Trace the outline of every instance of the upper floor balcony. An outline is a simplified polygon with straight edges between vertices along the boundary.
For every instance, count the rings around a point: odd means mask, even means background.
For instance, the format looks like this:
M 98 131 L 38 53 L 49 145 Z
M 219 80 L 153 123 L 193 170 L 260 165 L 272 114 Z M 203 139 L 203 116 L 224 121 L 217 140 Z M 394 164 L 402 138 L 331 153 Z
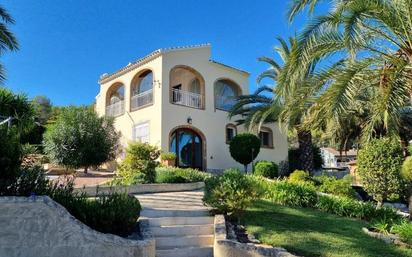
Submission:
M 203 109 L 203 101 L 204 103 L 203 96 L 200 94 L 194 93 L 182 90 L 176 89 L 172 89 L 172 103 L 179 105 L 181 105 L 199 109 Z
M 151 89 L 144 92 L 138 94 L 131 97 L 131 111 L 135 111 L 136 110 L 144 107 L 153 103 L 153 89 Z
M 115 117 L 119 116 L 124 114 L 124 101 L 119 101 L 107 106 L 106 109 L 106 116 Z

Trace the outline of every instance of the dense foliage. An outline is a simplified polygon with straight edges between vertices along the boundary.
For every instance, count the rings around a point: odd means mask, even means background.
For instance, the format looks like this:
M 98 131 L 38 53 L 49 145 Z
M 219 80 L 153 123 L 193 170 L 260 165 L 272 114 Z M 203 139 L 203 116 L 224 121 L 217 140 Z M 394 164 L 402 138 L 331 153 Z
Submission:
M 352 179 L 353 178 L 348 175 L 340 179 L 338 179 L 334 177 L 328 176 L 323 176 L 313 177 L 314 182 L 317 187 L 317 190 L 320 192 L 331 194 L 339 196 L 345 196 L 355 198 L 356 194 L 355 190 L 352 187 Z
M 269 161 L 259 161 L 255 164 L 254 169 L 254 175 L 261 176 L 268 178 L 272 178 L 278 177 L 279 173 L 279 169 L 277 164 L 273 162 Z
M 361 178 L 364 189 L 380 204 L 394 194 L 400 193 L 403 189 L 404 183 L 400 175 L 403 157 L 403 153 L 399 143 L 388 138 L 382 138 L 380 139 L 374 139 L 360 150 L 358 154 L 358 171 Z
M 156 170 L 156 183 L 184 183 L 203 182 L 212 175 L 209 174 L 195 169 L 188 168 L 182 169 L 184 168 L 170 167 L 157 167 Z
M 119 166 L 117 170 L 117 176 L 113 183 L 116 184 L 129 185 L 143 183 L 154 183 L 156 178 L 156 168 L 159 164 L 157 160 L 160 154 L 160 152 L 157 148 L 146 143 L 136 142 L 129 144 L 126 150 L 126 156 L 123 162 Z
M 244 165 L 246 173 L 247 169 L 247 165 L 253 161 L 258 155 L 260 151 L 261 142 L 259 138 L 252 134 L 246 133 L 242 133 L 244 134 L 239 134 L 234 137 L 230 142 L 230 146 L 229 150 L 231 155 L 234 160 Z
M 52 125 L 45 134 L 44 145 L 44 150 L 53 162 L 66 167 L 75 168 L 84 167 L 86 173 L 90 166 L 97 166 L 103 163 L 115 159 L 117 147 L 119 137 L 113 125 L 113 121 L 105 117 L 98 117 L 96 113 L 85 107 L 71 107 L 63 110 L 57 119 L 56 123 Z
M 160 155 L 161 160 L 175 160 L 176 158 L 176 153 L 172 152 L 162 152 Z
M 246 208 L 249 207 L 253 200 L 257 199 L 260 193 L 255 181 L 250 178 L 250 176 L 246 176 L 236 169 L 230 169 L 225 171 L 223 175 L 219 176 L 213 176 L 207 179 L 205 183 L 204 203 L 212 207 L 221 213 L 227 214 L 233 217 L 239 217 Z
M 302 151 L 298 148 L 290 148 L 288 151 L 288 158 L 289 172 L 292 172 L 296 170 L 300 170 L 303 169 L 300 156 Z M 312 149 L 313 155 L 313 165 L 315 170 L 321 169 L 323 164 L 323 159 L 321 155 L 320 148 L 314 145 L 313 145 Z

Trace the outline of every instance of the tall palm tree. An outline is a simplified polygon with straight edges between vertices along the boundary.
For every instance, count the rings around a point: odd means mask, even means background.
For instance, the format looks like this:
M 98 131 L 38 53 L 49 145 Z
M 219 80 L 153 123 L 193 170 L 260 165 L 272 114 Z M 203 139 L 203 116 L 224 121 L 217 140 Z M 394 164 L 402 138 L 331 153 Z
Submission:
M 293 56 L 298 46 L 297 38 L 290 38 L 288 42 L 281 38 L 278 38 L 279 46 L 274 49 L 281 59 L 280 63 L 269 57 L 260 57 L 258 60 L 269 64 L 270 68 L 259 75 L 257 79 L 259 85 L 263 79 L 271 79 L 277 84 L 273 87 L 267 86 L 260 86 L 254 94 L 241 96 L 239 97 L 238 102 L 231 111 L 230 116 L 240 115 L 244 117 L 236 122 L 240 123 L 244 123 L 249 130 L 259 130 L 261 125 L 267 122 L 280 121 L 285 127 L 295 129 L 296 128 L 300 152 L 300 160 L 303 169 L 313 173 L 314 166 L 313 161 L 312 136 L 311 131 L 302 126 L 306 110 L 310 107 L 316 97 L 322 83 L 314 80 L 315 76 L 314 69 L 315 61 L 304 70 L 299 70 L 294 63 L 295 57 Z M 321 74 L 316 77 L 321 82 Z
M 412 93 L 412 0 L 328 0 L 332 7 L 327 14 L 314 17 L 299 36 L 299 41 L 295 61 L 305 67 L 310 66 L 313 60 L 327 60 L 334 68 L 339 61 L 341 67 L 333 72 L 327 72 L 329 77 L 325 82 L 325 91 L 311 108 L 312 121 L 317 121 L 311 124 L 316 127 L 347 114 L 355 103 L 357 95 L 366 92 L 358 88 L 369 88 L 375 92 L 370 97 L 370 106 L 368 116 L 362 127 L 363 139 L 367 140 L 378 135 L 400 135 L 402 127 L 401 121 L 404 109 L 409 107 Z M 294 0 L 289 14 L 291 19 L 300 11 L 309 6 L 311 12 L 321 0 Z M 328 66 L 324 64 L 323 69 L 327 70 Z
M 7 51 L 15 51 L 19 48 L 17 40 L 14 35 L 9 29 L 9 25 L 10 25 L 14 24 L 14 20 L 10 14 L 1 6 L 0 7 L 0 56 L 4 54 Z M 0 66 L 0 82 L 3 82 L 5 79 L 5 71 L 4 67 L 1 63 Z

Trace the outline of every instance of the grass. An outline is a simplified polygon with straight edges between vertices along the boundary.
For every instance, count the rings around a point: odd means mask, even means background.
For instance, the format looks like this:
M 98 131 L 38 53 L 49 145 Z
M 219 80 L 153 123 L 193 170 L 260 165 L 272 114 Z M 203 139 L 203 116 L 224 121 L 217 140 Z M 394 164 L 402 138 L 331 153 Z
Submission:
M 255 235 L 262 243 L 279 247 L 282 247 L 295 254 L 307 257 L 401 257 L 412 256 L 412 250 L 387 244 L 380 240 L 370 237 L 362 232 L 360 229 L 368 224 L 364 221 L 340 217 L 311 209 L 303 208 L 293 208 L 276 205 L 267 201 L 258 201 L 251 208 L 250 207 L 240 221 L 246 226 L 248 232 Z

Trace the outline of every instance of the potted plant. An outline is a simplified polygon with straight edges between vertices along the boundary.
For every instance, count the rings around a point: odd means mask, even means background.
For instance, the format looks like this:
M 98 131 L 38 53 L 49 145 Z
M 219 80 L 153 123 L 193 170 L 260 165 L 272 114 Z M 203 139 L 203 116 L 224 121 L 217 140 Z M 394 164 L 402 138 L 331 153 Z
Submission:
M 173 152 L 162 152 L 160 158 L 161 156 L 161 161 L 163 165 L 168 166 L 175 166 L 176 154 Z

